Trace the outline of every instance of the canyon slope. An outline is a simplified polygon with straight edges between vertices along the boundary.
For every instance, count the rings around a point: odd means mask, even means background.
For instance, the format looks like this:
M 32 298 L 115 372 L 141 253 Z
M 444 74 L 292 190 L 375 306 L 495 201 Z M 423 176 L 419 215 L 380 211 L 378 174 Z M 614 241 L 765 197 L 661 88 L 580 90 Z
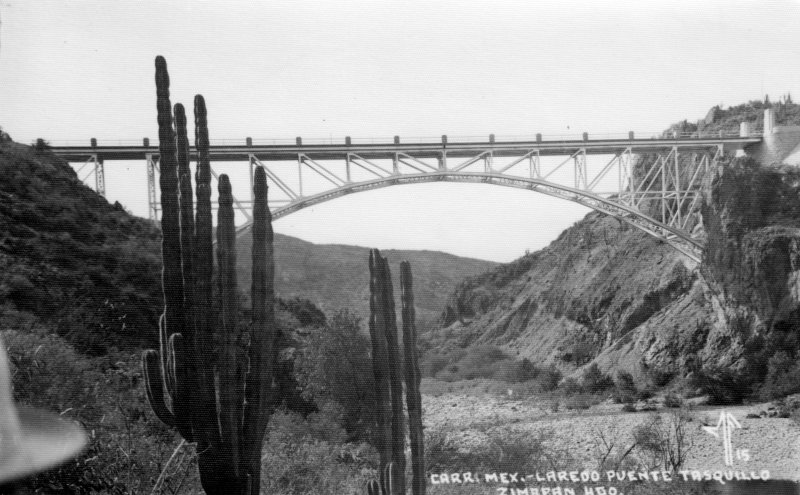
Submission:
M 549 247 L 462 282 L 450 297 L 437 327 L 422 338 L 428 348 L 446 349 L 492 343 L 537 364 L 553 364 L 568 374 L 594 362 L 606 373 L 624 369 L 636 376 L 681 376 L 697 370 L 719 368 L 758 375 L 751 378 L 756 382 L 765 378 L 767 361 L 779 351 L 796 356 L 800 294 L 800 172 L 790 166 L 764 166 L 747 157 L 726 157 L 704 182 L 701 226 L 707 241 L 699 264 L 663 243 L 614 218 L 593 212 L 562 233 Z M 729 126 L 738 113 L 728 110 L 718 125 Z M 698 127 L 684 122 L 676 126 L 693 132 Z

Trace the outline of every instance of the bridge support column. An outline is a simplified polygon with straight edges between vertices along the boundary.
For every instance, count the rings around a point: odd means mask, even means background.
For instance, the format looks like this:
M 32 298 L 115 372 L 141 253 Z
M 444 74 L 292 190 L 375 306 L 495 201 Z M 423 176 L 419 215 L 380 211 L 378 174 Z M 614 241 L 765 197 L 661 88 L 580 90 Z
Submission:
M 633 204 L 632 197 L 632 193 L 635 188 L 633 181 L 632 170 L 632 152 L 631 148 L 627 148 L 621 152 L 618 158 L 618 184 L 619 198 L 621 203 L 630 206 Z
M 399 165 L 399 157 L 397 152 L 396 151 L 393 155 L 393 173 L 394 175 L 398 175 L 400 174 Z M 393 140 L 395 145 L 397 145 L 401 142 L 399 136 L 394 136 Z
M 297 158 L 298 166 L 298 192 L 300 197 L 304 196 L 303 195 L 303 173 L 302 175 L 303 158 L 301 154 L 298 154 Z M 297 138 L 298 140 L 301 138 Z
M 578 152 L 573 155 L 575 172 L 575 189 L 585 189 L 587 185 L 586 155 L 586 148 L 581 148 Z
M 94 158 L 95 164 L 95 174 L 96 192 L 105 198 L 106 195 L 105 187 L 104 168 L 104 163 L 103 159 L 98 159 L 96 154 Z
M 249 164 L 249 171 L 250 193 L 250 197 L 251 205 L 254 204 L 254 157 L 251 153 L 248 158 Z
M 541 178 L 540 159 L 540 151 L 537 149 L 535 153 L 531 153 L 529 156 L 529 174 L 530 178 Z

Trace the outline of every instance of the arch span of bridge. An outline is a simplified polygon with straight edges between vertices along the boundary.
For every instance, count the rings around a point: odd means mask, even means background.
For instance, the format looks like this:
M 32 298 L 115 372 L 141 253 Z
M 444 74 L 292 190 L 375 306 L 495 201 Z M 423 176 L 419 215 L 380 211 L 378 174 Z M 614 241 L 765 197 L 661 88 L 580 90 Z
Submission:
M 703 243 L 693 232 L 699 216 L 698 212 L 702 181 L 727 152 L 740 152 L 761 142 L 760 136 L 675 137 L 671 139 L 634 139 L 632 133 L 625 139 L 601 139 L 557 140 L 497 141 L 491 135 L 488 141 L 448 142 L 446 135 L 436 142 L 401 143 L 397 136 L 392 143 L 353 144 L 349 137 L 344 144 L 303 144 L 300 138 L 292 145 L 257 145 L 249 137 L 244 145 L 211 145 L 212 162 L 248 162 L 251 181 L 255 167 L 264 167 L 271 189 L 270 207 L 276 219 L 313 205 L 354 193 L 396 185 L 436 182 L 482 183 L 529 190 L 575 202 L 619 219 L 672 246 L 694 260 L 699 261 Z M 141 160 L 146 163 L 150 217 L 157 220 L 160 211 L 155 186 L 158 173 L 158 148 L 145 141 L 141 146 L 98 146 L 94 141 L 90 147 L 53 147 L 53 151 L 69 161 L 95 165 L 98 192 L 102 192 L 103 164 L 106 160 Z M 248 220 L 252 198 L 236 198 L 235 203 Z M 316 191 L 308 192 L 309 174 L 316 179 Z M 600 158 L 600 164 L 589 164 L 592 155 Z M 635 173 L 636 162 L 646 165 Z
M 538 179 L 512 176 L 490 172 L 439 172 L 435 173 L 409 174 L 351 183 L 335 189 L 311 195 L 276 208 L 272 213 L 274 220 L 308 207 L 338 198 L 353 193 L 397 185 L 435 182 L 482 183 L 528 190 L 571 201 L 585 206 L 619 219 L 666 243 L 699 262 L 699 252 L 702 248 L 702 244 L 685 232 L 665 224 L 633 208 L 595 194 Z M 249 222 L 237 229 L 241 232 L 251 226 Z

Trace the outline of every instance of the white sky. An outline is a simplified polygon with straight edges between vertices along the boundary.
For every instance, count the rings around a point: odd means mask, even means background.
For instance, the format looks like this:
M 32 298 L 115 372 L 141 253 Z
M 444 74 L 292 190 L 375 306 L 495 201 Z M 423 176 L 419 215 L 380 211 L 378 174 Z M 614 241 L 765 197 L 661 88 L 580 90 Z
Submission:
M 16 140 L 27 144 L 40 136 L 55 143 L 97 137 L 100 142 L 157 138 L 153 58 L 160 53 L 168 60 L 173 103 L 181 100 L 190 108 L 194 93 L 203 93 L 208 104 L 210 133 L 213 139 L 306 138 L 458 136 L 606 133 L 656 133 L 674 121 L 700 119 L 713 104 L 734 105 L 769 94 L 773 100 L 790 91 L 800 99 L 800 3 L 787 1 L 663 2 L 362 1 L 310 2 L 0 0 L 0 126 Z M 344 243 L 385 248 L 433 249 L 505 262 L 546 244 L 589 210 L 577 205 L 529 192 L 483 185 L 429 184 L 388 188 L 349 196 L 277 220 L 275 230 L 318 243 Z M 146 217 L 145 164 L 115 162 L 106 164 L 108 197 Z

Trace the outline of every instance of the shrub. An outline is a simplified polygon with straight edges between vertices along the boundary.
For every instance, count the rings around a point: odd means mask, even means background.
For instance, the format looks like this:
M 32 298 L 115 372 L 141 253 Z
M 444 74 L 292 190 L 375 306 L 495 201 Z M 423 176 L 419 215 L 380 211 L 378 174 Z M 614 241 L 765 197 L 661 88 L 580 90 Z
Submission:
M 676 393 L 671 392 L 666 394 L 664 398 L 664 406 L 670 408 L 679 408 L 683 406 L 683 399 Z
M 631 404 L 637 400 L 639 393 L 631 373 L 624 371 L 618 371 L 615 382 L 615 389 L 613 395 L 615 401 L 619 403 Z
M 51 411 L 80 422 L 87 432 L 91 432 L 89 447 L 81 455 L 56 469 L 42 473 L 25 481 L 26 488 L 44 488 L 46 492 L 73 493 L 134 493 L 149 492 L 178 443 L 173 433 L 150 413 L 142 385 L 139 357 L 121 354 L 91 359 L 81 355 L 59 337 L 45 333 L 48 329 L 32 319 L 24 332 L 7 329 L 1 333 L 8 352 L 15 401 Z M 169 490 L 177 490 L 178 485 L 195 481 L 196 469 L 192 470 L 193 457 L 186 452 L 180 452 L 168 471 L 175 475 L 162 486 Z M 9 315 L 3 315 L 2 324 L 12 321 Z M 21 324 L 25 319 L 19 314 L 16 319 Z
M 433 377 L 435 376 L 446 367 L 450 360 L 450 358 L 445 354 L 431 352 L 425 354 L 420 363 L 420 372 L 423 377 Z
M 714 366 L 709 366 L 701 369 L 695 372 L 690 382 L 692 386 L 700 389 L 702 393 L 709 396 L 709 403 L 713 405 L 728 405 L 741 403 L 743 399 L 749 395 L 751 387 L 751 382 L 745 374 L 728 369 Z
M 538 384 L 539 392 L 550 392 L 556 389 L 562 377 L 561 372 L 553 366 L 551 366 L 539 372 L 534 380 Z
M 477 445 L 471 445 L 468 450 L 461 447 L 447 429 L 425 430 L 425 443 L 426 469 L 430 472 L 456 472 L 466 469 L 490 472 L 526 473 L 566 467 L 569 460 L 569 453 L 561 451 L 552 445 L 553 432 L 548 430 L 542 430 L 534 432 L 513 430 L 505 428 L 491 428 L 485 432 L 487 440 Z
M 668 413 L 665 420 L 659 413 L 652 413 L 647 421 L 634 429 L 633 434 L 635 442 L 640 453 L 645 457 L 644 464 L 649 468 L 661 468 L 667 470 L 677 471 L 682 467 L 693 447 L 688 423 L 692 421 L 691 415 L 685 410 L 680 409 Z
M 421 371 L 424 376 L 432 376 L 440 380 L 451 382 L 462 380 L 471 380 L 484 378 L 500 380 L 509 383 L 517 383 L 524 382 L 539 376 L 541 372 L 528 359 L 517 360 L 509 356 L 500 348 L 490 345 L 481 345 L 463 349 L 458 349 L 445 353 L 430 352 L 423 359 L 421 365 Z
M 320 410 L 332 410 L 332 404 L 339 404 L 341 412 L 341 420 L 351 439 L 367 440 L 373 432 L 375 400 L 372 367 L 369 351 L 370 345 L 367 339 L 360 331 L 359 317 L 348 311 L 344 310 L 336 313 L 324 327 L 310 332 L 295 363 L 295 372 L 299 382 L 303 388 L 303 395 L 313 401 Z
M 767 369 L 767 375 L 763 383 L 759 388 L 758 396 L 763 400 L 771 400 L 791 394 L 800 392 L 800 362 L 793 358 L 786 352 L 781 350 L 777 352 L 769 359 Z
M 578 381 L 571 377 L 567 378 L 560 383 L 559 388 L 562 393 L 569 396 L 579 394 L 584 392 L 584 390 L 578 382 Z
M 320 327 L 324 326 L 326 322 L 326 315 L 310 301 L 299 297 L 295 297 L 288 300 L 279 299 L 279 304 L 281 308 L 291 313 L 298 321 L 300 325 L 304 327 L 309 326 L 316 327 Z
M 647 370 L 647 376 L 652 385 L 659 388 L 665 386 L 676 376 L 676 372 L 673 370 L 660 367 L 652 367 Z
M 584 410 L 588 409 L 592 406 L 600 403 L 601 399 L 596 395 L 585 393 L 574 395 L 566 399 L 564 405 L 567 410 Z
M 592 393 L 598 393 L 606 391 L 614 386 L 614 381 L 610 376 L 601 372 L 597 364 L 593 362 L 584 372 L 581 379 L 583 389 Z
M 774 404 L 777 410 L 778 417 L 785 418 L 791 418 L 795 420 L 800 419 L 800 395 L 796 395 L 794 396 L 780 399 L 774 402 Z
M 462 359 L 458 361 L 458 374 L 461 379 L 488 378 L 494 378 L 498 370 L 498 363 L 510 359 L 500 348 L 488 345 L 482 345 L 470 348 L 467 353 Z
M 597 347 L 595 344 L 587 342 L 582 342 L 575 345 L 572 349 L 571 353 L 566 354 L 564 358 L 569 357 L 568 361 L 572 360 L 578 367 L 592 360 L 595 354 Z

